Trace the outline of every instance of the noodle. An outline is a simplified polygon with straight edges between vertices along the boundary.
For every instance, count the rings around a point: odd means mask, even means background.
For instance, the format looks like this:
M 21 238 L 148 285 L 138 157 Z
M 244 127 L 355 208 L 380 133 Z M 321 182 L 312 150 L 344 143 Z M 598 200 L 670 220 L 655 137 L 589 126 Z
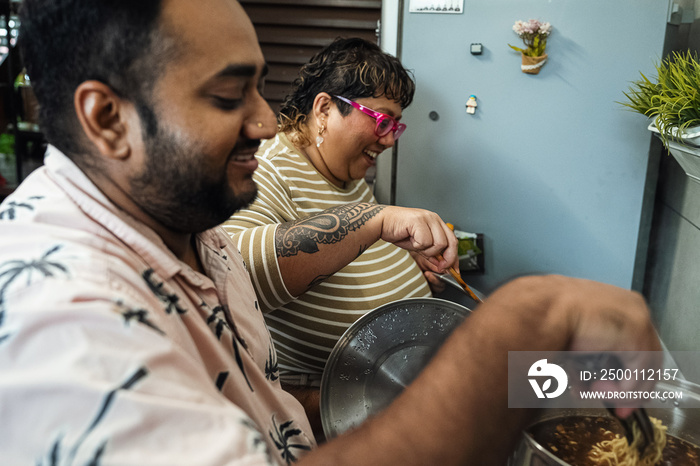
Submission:
M 662 425 L 661 421 L 655 418 L 651 417 L 654 435 L 653 441 L 651 445 L 647 446 L 644 457 L 640 457 L 637 447 L 643 440 L 641 430 L 637 424 L 633 422 L 633 438 L 631 446 L 625 437 L 621 437 L 617 435 L 611 440 L 604 440 L 593 446 L 588 458 L 597 466 L 632 466 L 636 465 L 645 466 L 652 466 L 658 463 L 662 458 L 662 454 L 663 450 L 666 445 L 666 433 L 667 427 Z

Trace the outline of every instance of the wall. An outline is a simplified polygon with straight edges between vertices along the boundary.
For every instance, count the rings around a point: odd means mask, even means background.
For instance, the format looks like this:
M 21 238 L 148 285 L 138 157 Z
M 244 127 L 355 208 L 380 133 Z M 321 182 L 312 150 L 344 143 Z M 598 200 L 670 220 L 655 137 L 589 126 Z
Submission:
M 662 52 L 669 2 L 654 0 L 585 1 L 515 0 L 465 0 L 465 15 L 408 14 L 408 1 L 404 2 L 402 46 L 402 61 L 417 77 L 417 93 L 413 105 L 403 113 L 408 129 L 402 137 L 398 153 L 397 204 L 432 209 L 462 229 L 486 234 L 486 275 L 470 278 L 470 284 L 487 293 L 504 281 L 521 274 L 537 272 L 557 273 L 594 279 L 630 288 L 634 285 L 635 269 L 640 269 L 637 251 L 644 239 L 644 223 L 653 204 L 645 201 L 653 192 L 654 178 L 646 190 L 651 136 L 643 120 L 614 102 L 624 99 L 622 92 L 640 71 L 649 73 Z M 537 77 L 520 73 L 520 56 L 506 46 L 520 42 L 511 29 L 515 20 L 534 18 L 550 21 L 555 27 L 548 47 L 549 61 Z M 480 100 L 476 115 L 466 115 L 464 104 L 471 93 Z M 481 42 L 486 50 L 482 56 L 469 55 L 470 42 Z M 441 116 L 436 122 L 427 117 L 432 110 Z

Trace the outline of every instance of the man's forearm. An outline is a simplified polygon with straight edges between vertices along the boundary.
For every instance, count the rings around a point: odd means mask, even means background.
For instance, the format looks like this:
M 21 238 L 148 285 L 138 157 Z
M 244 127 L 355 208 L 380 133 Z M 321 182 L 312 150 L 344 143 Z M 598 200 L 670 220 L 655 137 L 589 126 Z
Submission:
M 538 331 L 540 324 L 550 325 L 551 317 L 559 326 L 560 319 L 553 312 L 547 296 L 543 293 L 534 297 L 511 302 L 492 296 L 455 331 L 421 374 L 386 410 L 356 430 L 331 441 L 318 451 L 305 458 L 308 464 L 361 464 L 374 466 L 396 464 L 415 466 L 428 464 L 455 465 L 465 464 L 502 465 L 513 447 L 521 428 L 526 424 L 529 415 L 528 410 L 508 410 L 507 405 L 507 350 L 522 347 L 533 336 L 540 348 L 563 349 L 568 338 L 568 330 L 547 333 L 546 339 Z M 511 311 L 522 306 L 533 312 Z M 523 295 L 528 290 L 521 288 Z
M 507 351 L 555 351 L 570 350 L 593 351 L 658 351 L 660 346 L 643 301 L 638 295 L 606 285 L 560 277 L 530 277 L 517 280 L 495 292 L 454 332 L 420 375 L 387 409 L 358 428 L 330 441 L 303 459 L 301 464 L 372 465 L 400 464 L 408 466 L 429 464 L 452 465 L 472 464 L 485 465 L 503 465 L 535 410 L 508 408 Z

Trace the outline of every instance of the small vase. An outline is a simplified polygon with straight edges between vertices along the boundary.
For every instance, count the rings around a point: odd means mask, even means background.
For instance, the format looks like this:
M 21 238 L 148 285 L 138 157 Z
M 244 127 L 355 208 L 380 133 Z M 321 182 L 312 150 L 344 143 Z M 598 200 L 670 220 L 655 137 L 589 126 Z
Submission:
M 522 54 L 522 60 L 521 69 L 523 73 L 532 74 L 538 74 L 541 68 L 546 62 L 548 56 L 545 54 L 536 57 L 532 57 Z

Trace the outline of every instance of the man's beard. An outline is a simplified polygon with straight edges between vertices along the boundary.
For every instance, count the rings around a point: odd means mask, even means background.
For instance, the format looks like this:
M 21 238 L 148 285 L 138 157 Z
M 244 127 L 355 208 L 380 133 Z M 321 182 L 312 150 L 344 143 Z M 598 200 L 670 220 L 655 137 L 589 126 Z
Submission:
M 145 171 L 139 176 L 131 180 L 131 196 L 144 211 L 162 225 L 173 231 L 184 233 L 198 233 L 223 223 L 235 212 L 249 205 L 257 196 L 257 187 L 237 195 L 229 184 L 227 169 L 223 168 L 220 173 L 207 173 L 207 162 L 213 159 L 201 150 L 201 144 L 168 130 L 157 122 L 156 117 L 150 109 L 139 108 L 143 120 L 144 112 L 150 113 L 143 125 L 144 142 L 146 153 Z

